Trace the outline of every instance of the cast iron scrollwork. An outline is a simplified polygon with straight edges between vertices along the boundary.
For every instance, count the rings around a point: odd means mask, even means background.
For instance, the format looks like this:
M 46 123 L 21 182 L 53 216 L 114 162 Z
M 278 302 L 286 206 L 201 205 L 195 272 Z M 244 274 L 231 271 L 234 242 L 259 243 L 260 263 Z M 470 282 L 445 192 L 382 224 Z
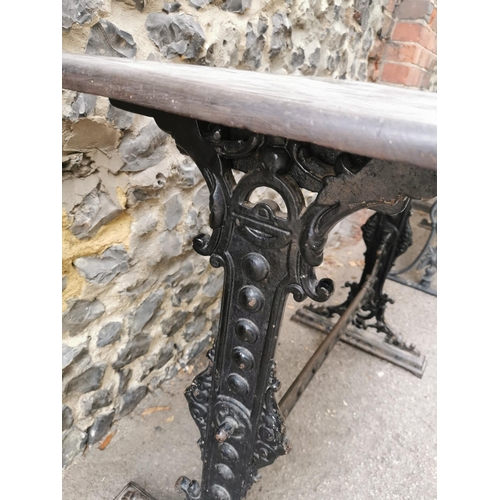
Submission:
M 210 361 L 208 366 L 206 369 L 196 376 L 191 385 L 185 390 L 185 396 L 188 402 L 191 415 L 199 429 L 201 436 L 198 442 L 201 448 L 203 445 L 203 438 L 206 434 L 208 407 L 212 382 L 213 352 L 212 348 L 207 355 Z
M 258 423 L 258 429 L 255 453 L 255 465 L 256 469 L 272 464 L 278 456 L 287 454 L 292 449 L 285 435 L 285 422 L 280 412 L 275 398 L 275 394 L 279 389 L 281 384 L 275 375 L 275 365 L 273 361 L 271 369 L 271 374 L 260 419 Z

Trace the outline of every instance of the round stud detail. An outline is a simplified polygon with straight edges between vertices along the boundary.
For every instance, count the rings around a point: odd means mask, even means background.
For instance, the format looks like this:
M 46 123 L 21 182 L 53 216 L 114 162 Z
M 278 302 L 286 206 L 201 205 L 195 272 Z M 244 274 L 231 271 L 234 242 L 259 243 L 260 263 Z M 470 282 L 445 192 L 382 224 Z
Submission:
M 252 344 L 255 343 L 258 337 L 259 331 L 256 325 L 252 321 L 245 319 L 239 319 L 236 324 L 235 328 L 236 334 L 241 341 Z
M 228 481 L 233 481 L 235 478 L 234 474 L 230 468 L 226 465 L 221 463 L 215 465 L 215 467 L 218 474 L 223 480 Z
M 228 376 L 228 383 L 230 390 L 236 394 L 243 396 L 248 393 L 249 389 L 248 382 L 244 378 L 237 374 L 234 373 Z
M 238 346 L 233 349 L 232 357 L 235 362 L 241 370 L 250 370 L 254 365 L 254 358 L 251 352 L 244 347 Z
M 269 148 L 262 148 L 259 152 L 259 160 L 263 163 L 265 167 L 272 172 L 276 173 L 280 172 L 284 172 L 289 169 L 290 156 L 285 149 L 279 148 L 267 147 Z
M 213 495 L 214 500 L 231 500 L 231 496 L 230 495 L 226 489 L 219 485 L 214 485 L 211 487 L 211 491 Z
M 222 456 L 227 462 L 231 463 L 235 463 L 238 459 L 239 457 L 237 452 L 235 448 L 231 445 L 227 443 L 224 443 L 220 445 L 219 449 Z
M 267 260 L 261 255 L 253 252 L 246 255 L 242 260 L 242 266 L 243 270 L 248 277 L 254 281 L 258 282 L 264 280 L 268 275 L 270 270 L 270 266 Z
M 264 303 L 264 297 L 262 293 L 259 289 L 254 286 L 250 285 L 251 286 L 245 286 L 240 290 L 238 299 L 241 306 L 247 310 L 251 312 L 255 312 L 260 310 Z

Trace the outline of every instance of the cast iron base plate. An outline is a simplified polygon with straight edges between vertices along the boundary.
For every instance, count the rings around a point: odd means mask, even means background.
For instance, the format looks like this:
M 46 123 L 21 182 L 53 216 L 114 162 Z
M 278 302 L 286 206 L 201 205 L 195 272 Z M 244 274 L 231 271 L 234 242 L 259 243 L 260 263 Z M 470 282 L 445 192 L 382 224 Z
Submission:
M 384 341 L 384 337 L 380 334 L 366 330 L 359 330 L 351 325 L 346 328 L 345 332 L 341 334 L 340 340 L 364 351 L 386 360 L 409 371 L 418 377 L 422 378 L 427 364 L 426 357 L 418 353 L 405 350 Z M 324 333 L 329 333 L 335 325 L 330 319 L 319 315 L 309 309 L 301 308 L 290 318 L 294 321 L 302 323 Z

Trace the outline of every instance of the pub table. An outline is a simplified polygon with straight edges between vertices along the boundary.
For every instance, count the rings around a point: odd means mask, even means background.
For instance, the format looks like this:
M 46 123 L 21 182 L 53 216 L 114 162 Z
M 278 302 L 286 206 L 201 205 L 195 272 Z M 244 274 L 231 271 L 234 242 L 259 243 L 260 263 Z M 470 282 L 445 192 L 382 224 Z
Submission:
M 62 88 L 107 97 L 115 107 L 152 117 L 160 128 L 172 136 L 180 150 L 191 157 L 200 170 L 210 191 L 210 234 L 196 235 L 192 245 L 199 254 L 209 257 L 212 266 L 225 269 L 219 331 L 214 345 L 208 353 L 208 367 L 196 376 L 185 393 L 190 413 L 199 428 L 203 473 L 200 481 L 182 476 L 175 486 L 190 500 L 241 500 L 259 477 L 258 471 L 289 451 L 283 422 L 348 325 L 383 333 L 382 350 L 393 352 L 393 357 L 420 357 L 413 345 L 409 346 L 385 324 L 384 311 L 391 299 L 382 290 L 394 260 L 412 244 L 408 221 L 412 199 L 429 199 L 436 196 L 437 158 L 436 93 L 373 84 L 271 74 L 179 64 L 138 61 L 87 55 L 62 54 Z M 376 211 L 362 229 L 366 245 L 365 266 L 360 283 L 350 283 L 349 298 L 336 308 L 310 307 L 306 320 L 316 324 L 337 313 L 339 320 L 329 326 L 324 322 L 326 337 L 278 404 L 275 394 L 279 386 L 275 371 L 274 355 L 286 299 L 290 293 L 296 301 L 324 302 L 334 293 L 334 282 L 328 278 L 317 280 L 314 269 L 322 263 L 325 244 L 332 228 L 346 216 L 365 207 Z M 250 203 L 251 194 L 260 186 L 275 191 L 283 199 L 286 210 L 271 199 Z M 149 494 L 131 482 L 118 497 L 122 499 L 152 499 Z M 304 191 L 316 193 L 315 199 L 306 205 Z M 233 174 L 234 170 L 244 173 L 238 181 Z

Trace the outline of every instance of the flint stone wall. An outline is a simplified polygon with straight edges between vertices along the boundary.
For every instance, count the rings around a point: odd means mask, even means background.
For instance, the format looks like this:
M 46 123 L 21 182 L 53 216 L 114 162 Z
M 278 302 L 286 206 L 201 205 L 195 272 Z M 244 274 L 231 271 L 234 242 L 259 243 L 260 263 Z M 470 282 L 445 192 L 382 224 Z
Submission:
M 169 380 L 209 346 L 217 329 L 219 300 L 223 283 L 221 270 L 211 268 L 207 259 L 193 253 L 191 239 L 200 232 L 208 232 L 208 191 L 193 161 L 178 151 L 172 138 L 160 130 L 151 119 L 116 109 L 104 98 L 63 90 L 63 286 L 63 466 L 67 465 L 87 447 L 103 439 L 116 421 L 133 410 L 148 391 L 153 391 Z M 63 51 L 176 63 L 229 67 L 257 71 L 360 80 L 369 80 L 372 48 L 380 33 L 386 0 L 214 0 L 183 0 L 176 2 L 129 0 L 63 0 Z

